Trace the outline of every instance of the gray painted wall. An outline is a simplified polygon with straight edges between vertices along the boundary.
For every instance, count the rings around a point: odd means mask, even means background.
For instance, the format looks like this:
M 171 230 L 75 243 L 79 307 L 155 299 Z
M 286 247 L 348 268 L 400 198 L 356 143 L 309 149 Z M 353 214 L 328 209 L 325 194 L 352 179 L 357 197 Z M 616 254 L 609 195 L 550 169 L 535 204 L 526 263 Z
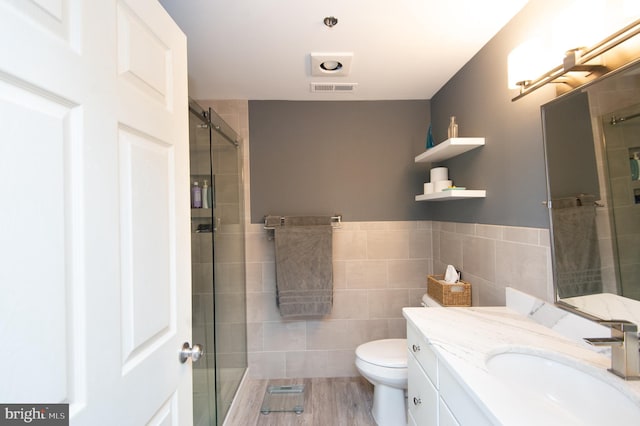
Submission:
M 432 115 L 434 136 L 437 142 L 446 138 L 449 116 L 456 115 L 460 136 L 485 136 L 486 146 L 450 160 L 443 164 L 449 167 L 449 174 L 455 184 L 473 189 L 487 189 L 486 199 L 435 203 L 429 206 L 429 219 L 436 220 L 548 228 L 549 224 L 547 208 L 540 202 L 546 199 L 546 182 L 540 105 L 555 97 L 555 87 L 549 85 L 515 102 L 510 101 L 519 91 L 507 88 L 507 57 L 512 50 L 536 31 L 536 23 L 549 17 L 553 10 L 544 8 L 543 2 L 533 2 L 528 5 L 449 81 L 432 99 Z
M 578 92 L 549 103 L 543 107 L 545 140 L 546 140 L 546 154 L 548 167 L 549 185 L 551 199 L 574 197 L 580 194 L 590 194 L 596 196 L 596 200 L 600 199 L 600 192 L 592 126 L 587 92 Z
M 251 223 L 261 223 L 265 214 L 290 215 L 342 214 L 345 221 L 397 221 L 426 219 L 426 212 L 421 204 L 414 202 L 415 195 L 422 192 L 427 169 L 414 163 L 414 157 L 425 149 L 426 133 L 430 119 L 430 101 L 409 100 L 405 101 L 361 101 L 319 102 L 299 101 L 249 101 L 250 139 Z
M 547 196 L 540 106 L 555 98 L 555 87 L 549 85 L 515 102 L 510 101 L 518 92 L 507 87 L 507 57 L 514 48 L 535 34 L 541 22 L 548 22 L 555 12 L 543 1 L 532 1 L 476 55 L 429 101 L 319 102 L 250 101 L 251 179 L 251 218 L 254 223 L 261 222 L 264 214 L 323 214 L 342 213 L 346 221 L 405 220 L 432 220 L 545 228 L 549 226 L 548 212 L 542 202 Z M 431 118 L 436 143 L 445 140 L 450 115 L 457 116 L 460 136 L 482 136 L 486 138 L 485 146 L 440 164 L 414 164 L 413 157 L 424 150 L 426 129 Z M 454 184 L 472 189 L 487 189 L 487 198 L 442 202 L 414 202 L 414 196 L 422 192 L 422 184 L 427 180 L 429 167 L 446 165 Z M 569 0 L 556 0 L 561 5 Z

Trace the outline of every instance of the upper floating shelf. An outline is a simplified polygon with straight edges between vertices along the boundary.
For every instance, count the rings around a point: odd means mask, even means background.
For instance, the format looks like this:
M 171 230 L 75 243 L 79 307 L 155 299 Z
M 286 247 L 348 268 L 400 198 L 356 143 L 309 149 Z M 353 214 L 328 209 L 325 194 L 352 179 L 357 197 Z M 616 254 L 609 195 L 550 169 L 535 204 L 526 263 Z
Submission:
M 422 194 L 415 196 L 415 201 L 434 201 L 457 200 L 463 199 L 482 198 L 486 197 L 486 190 L 446 190 L 448 191 L 436 192 L 428 194 Z
M 484 145 L 485 143 L 485 138 L 481 137 L 459 137 L 457 138 L 451 138 L 444 141 L 415 157 L 415 162 L 436 162 L 443 161 Z

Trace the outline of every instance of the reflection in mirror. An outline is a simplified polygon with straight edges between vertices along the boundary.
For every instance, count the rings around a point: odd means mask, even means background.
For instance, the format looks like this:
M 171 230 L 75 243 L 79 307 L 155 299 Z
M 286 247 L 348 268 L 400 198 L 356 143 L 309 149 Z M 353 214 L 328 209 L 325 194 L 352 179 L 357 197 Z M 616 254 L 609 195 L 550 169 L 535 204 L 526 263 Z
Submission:
M 547 137 L 546 149 L 549 203 L 552 227 L 555 264 L 554 272 L 557 295 L 561 298 L 598 293 L 603 290 L 599 243 L 599 233 L 596 226 L 596 206 L 602 205 L 599 186 L 598 176 L 587 94 L 583 92 L 578 92 L 544 106 L 544 124 Z
M 609 117 L 601 116 L 604 134 L 609 182 L 609 188 L 611 192 L 611 208 L 613 228 L 613 239 L 616 243 L 619 274 L 618 286 L 620 294 L 640 301 L 640 182 L 639 178 L 640 154 L 640 102 L 612 112 Z M 636 73 L 636 78 L 640 75 Z
M 605 319 L 625 319 L 640 324 L 640 64 L 636 63 L 628 66 L 583 88 L 572 92 L 542 106 L 542 110 L 548 190 L 548 205 L 550 214 L 554 281 L 557 300 L 563 305 L 575 308 L 577 312 Z

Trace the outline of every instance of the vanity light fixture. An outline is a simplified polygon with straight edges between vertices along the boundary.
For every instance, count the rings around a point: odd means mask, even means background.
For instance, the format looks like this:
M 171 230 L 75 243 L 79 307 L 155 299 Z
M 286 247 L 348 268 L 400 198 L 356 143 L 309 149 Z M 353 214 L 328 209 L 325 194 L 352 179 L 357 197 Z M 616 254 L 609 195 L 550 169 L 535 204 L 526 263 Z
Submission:
M 576 48 L 566 52 L 562 64 L 548 71 L 534 80 L 528 80 L 522 79 L 516 83 L 520 89 L 520 94 L 512 99 L 513 102 L 540 88 L 549 83 L 563 83 L 568 84 L 573 87 L 577 87 L 582 84 L 569 76 L 568 73 L 581 72 L 585 72 L 595 76 L 599 76 L 613 70 L 602 63 L 602 55 L 617 46 L 639 34 L 640 34 L 640 19 L 639 19 L 607 37 L 592 47 L 588 48 Z

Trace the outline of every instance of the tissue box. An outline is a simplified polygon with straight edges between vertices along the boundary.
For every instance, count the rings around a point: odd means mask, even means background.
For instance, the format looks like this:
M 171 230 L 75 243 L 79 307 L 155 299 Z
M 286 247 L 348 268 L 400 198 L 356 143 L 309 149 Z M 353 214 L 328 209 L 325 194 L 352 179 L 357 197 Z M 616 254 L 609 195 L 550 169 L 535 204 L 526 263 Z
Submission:
M 454 284 L 450 284 L 443 281 L 445 275 L 428 275 L 427 286 L 427 294 L 443 306 L 453 306 L 466 307 L 471 306 L 471 284 L 461 280 Z

